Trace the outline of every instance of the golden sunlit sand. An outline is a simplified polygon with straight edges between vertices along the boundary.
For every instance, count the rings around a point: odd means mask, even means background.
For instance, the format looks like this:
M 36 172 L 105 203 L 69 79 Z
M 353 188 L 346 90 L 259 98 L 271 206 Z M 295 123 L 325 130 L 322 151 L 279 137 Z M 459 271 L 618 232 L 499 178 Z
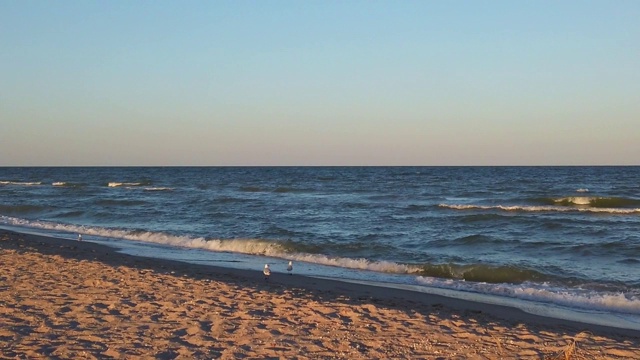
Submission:
M 567 322 L 533 316 L 513 309 L 396 290 L 276 273 L 266 283 L 261 269 L 247 271 L 186 264 L 178 262 L 129 256 L 98 244 L 20 234 L 0 230 L 0 321 L 0 358 L 125 359 L 137 358 L 158 359 L 378 359 L 401 358 L 424 359 L 640 359 L 640 332 Z

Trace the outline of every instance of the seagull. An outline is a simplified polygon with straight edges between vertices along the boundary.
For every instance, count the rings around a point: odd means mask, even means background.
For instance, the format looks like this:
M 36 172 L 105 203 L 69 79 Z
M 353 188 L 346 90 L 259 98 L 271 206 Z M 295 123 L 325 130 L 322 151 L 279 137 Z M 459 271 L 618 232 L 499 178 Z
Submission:
M 78 234 L 78 241 L 82 241 L 82 235 L 80 234 Z
M 268 264 L 265 264 L 265 266 L 263 270 L 263 273 L 265 277 L 265 281 L 268 281 L 270 274 L 271 276 L 271 271 Z
M 293 266 L 292 261 L 289 261 L 287 268 L 287 270 L 289 273 L 289 275 L 292 275 Z

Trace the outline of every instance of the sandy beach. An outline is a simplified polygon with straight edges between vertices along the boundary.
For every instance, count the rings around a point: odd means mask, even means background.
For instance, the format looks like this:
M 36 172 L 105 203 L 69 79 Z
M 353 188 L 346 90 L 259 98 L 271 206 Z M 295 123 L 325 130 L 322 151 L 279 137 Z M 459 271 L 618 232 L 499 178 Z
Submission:
M 537 317 L 514 309 L 397 290 L 311 278 L 274 271 L 268 282 L 264 280 L 261 269 L 246 271 L 123 255 L 108 247 L 91 243 L 21 234 L 0 230 L 0 358 L 123 359 L 137 358 L 158 359 L 385 359 L 564 359 L 568 351 L 571 359 L 640 359 L 640 332 Z

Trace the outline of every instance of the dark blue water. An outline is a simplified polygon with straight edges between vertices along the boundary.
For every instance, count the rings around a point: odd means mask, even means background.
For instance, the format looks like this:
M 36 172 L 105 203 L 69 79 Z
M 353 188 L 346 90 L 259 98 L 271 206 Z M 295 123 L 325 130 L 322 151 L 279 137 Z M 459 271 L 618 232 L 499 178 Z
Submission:
M 69 234 L 83 233 L 86 239 L 136 240 L 141 247 L 161 244 L 200 250 L 174 256 L 198 258 L 203 252 L 222 254 L 236 266 L 255 266 L 249 257 L 259 264 L 280 259 L 313 266 L 326 265 L 343 276 L 481 293 L 577 309 L 640 316 L 640 167 L 293 167 L 97 168 L 0 168 L 0 226 Z

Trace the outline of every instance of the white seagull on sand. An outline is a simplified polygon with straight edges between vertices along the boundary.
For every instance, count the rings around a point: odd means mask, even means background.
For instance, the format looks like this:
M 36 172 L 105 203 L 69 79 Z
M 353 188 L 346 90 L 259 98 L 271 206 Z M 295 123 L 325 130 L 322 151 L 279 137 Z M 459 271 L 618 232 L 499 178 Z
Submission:
M 292 274 L 293 266 L 292 261 L 289 261 L 287 268 L 287 272 L 288 271 L 291 276 Z
M 80 234 L 78 234 L 78 241 L 82 241 L 82 235 Z
M 269 265 L 267 264 L 265 264 L 265 266 L 263 270 L 263 273 L 265 277 L 265 281 L 268 280 L 270 275 L 271 275 L 271 271 Z

